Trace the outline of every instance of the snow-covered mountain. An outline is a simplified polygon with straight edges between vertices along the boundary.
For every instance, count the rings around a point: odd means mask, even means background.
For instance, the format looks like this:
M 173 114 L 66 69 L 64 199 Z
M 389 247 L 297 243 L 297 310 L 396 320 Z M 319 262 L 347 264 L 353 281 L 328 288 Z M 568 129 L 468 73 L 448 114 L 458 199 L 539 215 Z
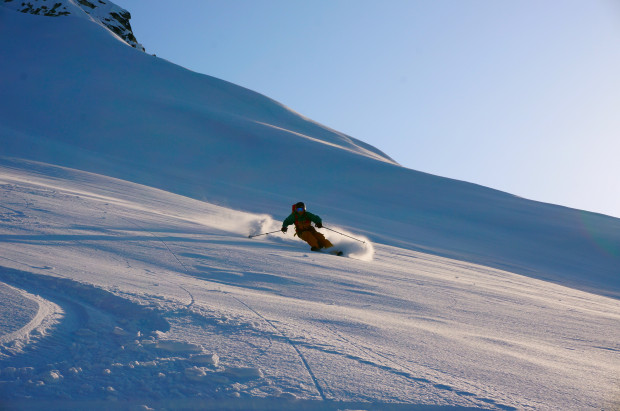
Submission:
M 195 73 L 127 46 L 114 33 L 89 19 L 55 18 L 21 13 L 0 5 L 0 39 L 0 47 L 0 409 L 24 409 L 151 409 L 428 409 L 614 409 L 619 402 L 620 219 L 527 200 L 487 188 L 403 168 L 377 148 L 316 123 L 262 95 L 215 78 Z M 367 242 L 363 244 L 329 231 L 324 232 L 349 258 L 313 253 L 289 232 L 250 239 L 246 235 L 277 230 L 294 202 L 302 200 L 324 220 L 325 226 Z
M 144 47 L 138 42 L 133 33 L 130 23 L 131 16 L 128 11 L 107 0 L 95 0 L 91 1 L 85 0 L 3 0 L 4 6 L 20 12 L 51 17 L 70 16 L 87 19 L 103 26 L 110 30 L 132 47 L 144 51 Z
M 329 220 L 360 232 L 376 240 L 472 261 L 611 295 L 620 295 L 620 220 L 601 215 L 531 201 L 469 183 L 447 179 L 400 167 L 380 150 L 314 122 L 264 96 L 226 82 L 188 70 L 120 44 L 109 31 L 99 28 L 86 19 L 59 19 L 19 14 L 3 9 L 2 37 L 20 40 L 1 44 L 0 57 L 3 63 L 0 91 L 6 105 L 0 113 L 4 154 L 48 162 L 117 177 L 239 209 L 285 217 L 292 203 L 305 200 L 311 209 L 321 210 Z

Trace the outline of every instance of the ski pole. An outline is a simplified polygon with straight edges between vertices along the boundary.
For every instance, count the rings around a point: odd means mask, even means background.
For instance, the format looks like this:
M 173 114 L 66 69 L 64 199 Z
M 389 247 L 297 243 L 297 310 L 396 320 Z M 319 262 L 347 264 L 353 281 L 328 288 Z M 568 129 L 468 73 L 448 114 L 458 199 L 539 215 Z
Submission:
M 365 241 L 363 241 L 345 234 L 339 232 L 335 230 L 328 228 L 324 226 L 321 228 L 325 228 L 326 229 L 334 232 L 349 238 L 353 239 L 357 241 L 365 244 Z
M 278 230 L 274 231 L 260 234 L 253 235 L 249 235 L 248 238 L 251 238 L 264 235 L 272 234 L 274 233 L 279 232 L 282 230 Z

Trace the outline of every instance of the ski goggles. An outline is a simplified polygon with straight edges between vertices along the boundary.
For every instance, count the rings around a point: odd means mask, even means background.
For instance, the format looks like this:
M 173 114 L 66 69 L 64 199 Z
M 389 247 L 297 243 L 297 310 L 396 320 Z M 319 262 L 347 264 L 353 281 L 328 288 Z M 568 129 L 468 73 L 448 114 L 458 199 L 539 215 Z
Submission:
M 295 210 L 298 212 L 300 212 L 300 213 L 305 211 L 303 207 L 299 207 Z

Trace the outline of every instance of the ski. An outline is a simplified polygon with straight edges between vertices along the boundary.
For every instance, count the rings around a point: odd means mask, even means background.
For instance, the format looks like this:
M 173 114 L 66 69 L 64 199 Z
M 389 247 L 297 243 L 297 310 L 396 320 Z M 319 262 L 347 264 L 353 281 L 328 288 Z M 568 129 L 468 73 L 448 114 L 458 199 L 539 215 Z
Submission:
M 339 256 L 344 256 L 344 252 L 340 250 L 319 249 L 315 250 L 310 250 L 314 252 L 319 252 L 321 253 L 334 255 Z

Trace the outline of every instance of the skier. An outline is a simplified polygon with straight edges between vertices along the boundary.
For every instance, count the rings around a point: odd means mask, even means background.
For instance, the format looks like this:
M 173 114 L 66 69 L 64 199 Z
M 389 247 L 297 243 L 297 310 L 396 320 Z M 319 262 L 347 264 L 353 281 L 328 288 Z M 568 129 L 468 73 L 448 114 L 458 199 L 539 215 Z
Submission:
M 322 221 L 319 216 L 306 211 L 305 203 L 299 202 L 292 206 L 292 214 L 287 217 L 283 222 L 281 232 L 286 233 L 290 224 L 295 224 L 296 235 L 309 244 L 312 251 L 318 251 L 324 248 L 330 248 L 334 245 L 312 226 L 311 223 L 314 222 L 317 228 L 322 228 Z

